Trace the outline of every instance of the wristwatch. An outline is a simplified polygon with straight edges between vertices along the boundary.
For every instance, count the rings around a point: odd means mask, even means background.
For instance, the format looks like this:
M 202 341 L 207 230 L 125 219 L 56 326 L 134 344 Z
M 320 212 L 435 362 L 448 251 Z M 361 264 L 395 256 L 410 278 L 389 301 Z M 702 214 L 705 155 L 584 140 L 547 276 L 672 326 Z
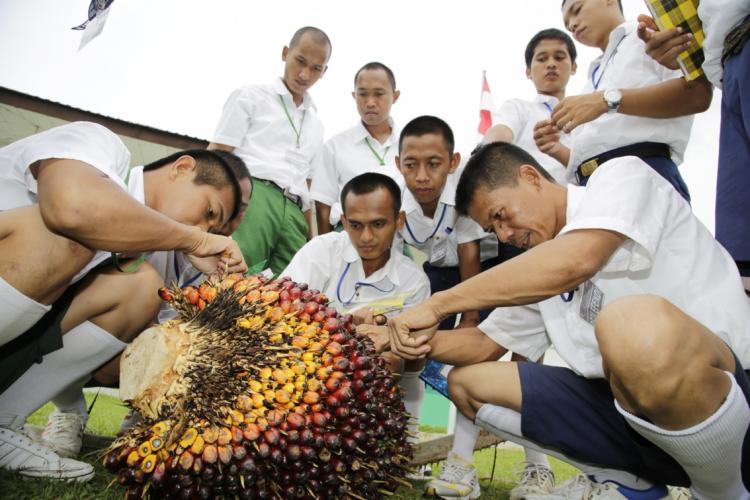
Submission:
M 618 89 L 606 89 L 603 94 L 603 98 L 608 108 L 608 113 L 616 113 L 620 106 L 622 98 L 622 92 Z

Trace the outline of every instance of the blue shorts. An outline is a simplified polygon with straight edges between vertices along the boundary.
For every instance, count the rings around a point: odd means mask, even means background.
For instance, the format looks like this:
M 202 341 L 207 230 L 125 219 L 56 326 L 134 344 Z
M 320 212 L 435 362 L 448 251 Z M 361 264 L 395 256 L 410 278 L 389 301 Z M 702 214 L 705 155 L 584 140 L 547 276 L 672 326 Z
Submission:
M 602 467 L 626 471 L 655 483 L 689 487 L 690 481 L 684 469 L 668 454 L 635 432 L 614 406 L 614 398 L 608 382 L 603 379 L 587 379 L 566 368 L 529 363 L 519 363 L 518 367 L 522 389 L 522 435 L 548 449 L 556 450 L 576 461 Z M 750 402 L 750 385 L 747 374 L 735 357 L 737 369 L 734 376 L 746 398 Z M 750 429 L 746 435 L 742 458 L 742 464 L 750 465 Z M 748 485 L 750 472 L 743 471 L 743 479 Z

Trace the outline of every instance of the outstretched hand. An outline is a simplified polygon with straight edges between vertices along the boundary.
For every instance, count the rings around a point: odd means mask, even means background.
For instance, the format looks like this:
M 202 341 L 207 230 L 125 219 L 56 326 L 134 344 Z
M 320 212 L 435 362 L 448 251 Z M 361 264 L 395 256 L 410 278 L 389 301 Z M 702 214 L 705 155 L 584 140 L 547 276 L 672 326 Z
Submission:
M 246 271 L 247 267 L 238 244 L 232 239 L 226 236 L 207 233 L 203 233 L 203 237 L 199 243 L 189 250 L 185 252 L 194 267 L 205 274 L 212 274 L 225 272 L 230 273 L 242 273 Z
M 389 331 L 387 326 L 379 326 L 371 324 L 362 324 L 356 327 L 356 335 L 368 337 L 373 343 L 377 353 L 381 353 L 390 349 L 390 344 Z
M 689 49 L 693 37 L 691 33 L 684 33 L 680 27 L 673 28 L 665 31 L 660 31 L 652 17 L 643 14 L 638 16 L 638 24 L 637 33 L 640 39 L 644 41 L 646 45 L 646 54 L 664 67 L 674 70 L 679 68 L 677 58 L 679 54 Z
M 607 105 L 603 98 L 603 92 L 598 91 L 592 93 L 568 97 L 564 98 L 554 109 L 552 113 L 551 118 L 559 130 L 568 133 L 572 132 L 576 127 L 596 119 L 607 112 Z
M 405 359 L 418 359 L 426 357 L 430 350 L 429 341 L 435 333 L 441 320 L 440 315 L 433 309 L 429 300 L 406 310 L 403 314 L 389 320 L 388 326 L 391 351 Z

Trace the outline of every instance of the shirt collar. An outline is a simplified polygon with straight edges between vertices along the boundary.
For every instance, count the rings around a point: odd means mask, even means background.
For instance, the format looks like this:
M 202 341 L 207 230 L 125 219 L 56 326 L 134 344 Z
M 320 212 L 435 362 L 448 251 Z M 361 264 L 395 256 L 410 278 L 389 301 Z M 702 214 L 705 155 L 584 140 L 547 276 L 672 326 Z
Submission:
M 342 255 L 345 262 L 355 269 L 350 269 L 350 272 L 355 271 L 358 275 L 357 280 L 364 283 L 376 283 L 383 280 L 384 278 L 388 278 L 390 282 L 397 286 L 401 285 L 400 284 L 399 276 L 396 264 L 397 259 L 395 246 L 391 246 L 390 257 L 383 268 L 380 269 L 368 277 L 364 278 L 364 271 L 360 257 L 347 234 L 343 233 L 346 237 L 346 246 Z
M 620 44 L 625 37 L 635 33 L 637 29 L 638 23 L 635 21 L 625 21 L 614 29 L 610 34 L 607 47 L 604 53 L 593 60 L 589 67 L 589 79 L 594 71 L 605 61 L 611 58 L 614 53 L 618 48 Z
M 292 95 L 284 83 L 281 77 L 278 77 L 272 84 L 273 90 L 284 98 L 288 97 L 287 101 L 293 103 L 294 103 Z M 303 95 L 303 100 L 299 108 L 304 110 L 311 109 L 318 111 L 309 93 L 305 92 Z
M 380 145 L 379 141 L 375 140 L 371 135 L 364 125 L 361 120 L 357 124 L 353 137 L 354 143 L 364 142 L 365 138 L 370 138 L 374 140 Z M 384 146 L 392 146 L 396 142 L 397 134 L 393 119 L 389 116 L 388 122 L 392 130 L 391 134 L 385 142 Z
M 575 214 L 583 199 L 587 187 L 569 184 L 566 188 L 567 192 L 566 220 L 565 225 L 566 226 L 574 219 Z
M 456 183 L 456 173 L 454 173 L 449 175 L 443 188 L 436 211 L 436 215 L 441 210 L 443 205 L 453 206 L 455 205 Z M 402 210 L 407 214 L 415 212 L 415 211 L 424 216 L 424 213 L 421 207 L 407 187 L 404 187 L 402 198 Z
M 136 166 L 129 170 L 126 180 L 126 190 L 130 195 L 141 203 L 145 205 L 145 194 L 144 173 L 143 166 Z
M 535 98 L 535 102 L 542 104 L 547 104 L 553 108 L 560 102 L 556 97 L 544 94 L 537 94 Z

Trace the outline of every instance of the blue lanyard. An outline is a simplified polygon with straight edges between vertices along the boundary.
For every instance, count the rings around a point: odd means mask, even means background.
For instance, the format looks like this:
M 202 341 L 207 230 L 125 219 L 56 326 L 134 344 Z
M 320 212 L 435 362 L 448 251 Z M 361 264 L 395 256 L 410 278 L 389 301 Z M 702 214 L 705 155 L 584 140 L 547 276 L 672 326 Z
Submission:
M 440 228 L 444 219 L 447 207 L 444 203 L 442 212 L 437 224 L 433 232 L 423 241 L 419 241 L 414 234 L 410 226 L 407 217 L 406 224 L 406 228 L 413 240 L 417 245 L 423 245 L 433 237 L 437 232 Z M 449 233 L 450 232 L 449 228 L 446 228 L 446 232 Z
M 601 64 L 596 67 L 592 73 L 591 78 L 592 83 L 594 90 L 598 90 L 599 85 L 610 62 L 615 55 L 619 47 L 622 42 L 628 35 L 626 34 L 620 39 L 609 57 L 606 61 L 603 68 L 602 68 Z M 597 80 L 596 75 L 600 67 L 602 70 Z
M 545 106 L 550 113 L 550 115 L 553 111 L 553 108 L 550 106 L 548 102 L 543 102 L 542 104 Z
M 567 292 L 561 293 L 560 296 L 563 301 L 567 303 L 571 302 L 573 298 L 575 291 L 575 289 L 574 289 Z
M 351 304 L 358 292 L 361 287 L 370 287 L 382 293 L 389 293 L 394 291 L 396 286 L 392 284 L 391 288 L 387 290 L 382 289 L 373 284 L 361 282 L 356 282 L 354 286 L 354 291 L 349 299 L 345 301 L 341 298 L 340 292 L 343 281 L 352 263 L 347 263 L 345 269 L 339 279 L 336 290 L 336 295 L 338 300 L 342 305 L 347 306 Z
M 173 252 L 173 262 L 175 274 L 175 279 L 178 283 L 182 274 L 179 269 L 177 252 Z M 199 278 L 202 273 L 198 272 L 197 274 L 188 280 L 178 286 L 182 288 L 193 283 Z

